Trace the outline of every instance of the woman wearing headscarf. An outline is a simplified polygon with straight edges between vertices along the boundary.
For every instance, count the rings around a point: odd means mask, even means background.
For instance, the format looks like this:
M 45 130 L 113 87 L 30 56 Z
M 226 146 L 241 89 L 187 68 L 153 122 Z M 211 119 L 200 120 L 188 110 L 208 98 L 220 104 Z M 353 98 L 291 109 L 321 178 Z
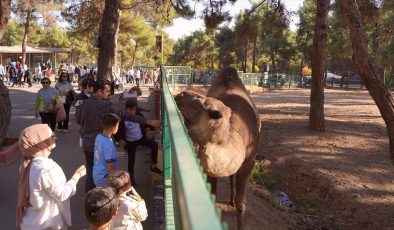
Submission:
M 23 160 L 20 167 L 20 172 L 18 184 L 16 223 L 17 227 L 23 230 L 56 229 L 67 229 L 71 224 L 70 197 L 76 193 L 76 185 L 80 178 L 86 174 L 85 166 L 80 166 L 75 172 L 71 179 L 67 181 L 62 169 L 56 162 L 49 158 L 51 151 L 55 146 L 55 136 L 52 130 L 45 124 L 37 124 L 26 128 L 20 133 L 19 144 Z
M 72 103 L 74 100 L 76 94 L 73 89 L 73 87 L 69 78 L 69 75 L 67 71 L 63 70 L 60 74 L 58 83 L 55 85 L 55 89 L 58 90 L 60 96 L 60 100 L 63 104 L 66 114 L 66 118 L 63 122 L 58 122 L 58 130 L 61 132 L 68 132 L 69 114 Z

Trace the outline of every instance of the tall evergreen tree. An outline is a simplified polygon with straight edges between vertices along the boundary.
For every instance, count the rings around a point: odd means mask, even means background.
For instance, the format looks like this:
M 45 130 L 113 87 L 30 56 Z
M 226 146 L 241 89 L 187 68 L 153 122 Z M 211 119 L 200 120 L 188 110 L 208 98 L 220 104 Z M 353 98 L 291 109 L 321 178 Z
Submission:
M 352 58 L 357 71 L 360 75 L 373 100 L 376 104 L 385 122 L 387 129 L 389 140 L 390 152 L 393 163 L 394 163 L 394 100 L 390 91 L 378 75 L 374 67 L 375 66 L 371 58 L 371 56 L 368 50 L 368 40 L 364 30 L 358 4 L 356 0 L 339 0 L 342 17 L 345 19 L 349 29 L 353 52 Z
M 315 29 L 314 34 L 313 49 L 312 70 L 311 91 L 310 102 L 309 129 L 316 131 L 325 131 L 324 104 L 324 75 L 326 64 L 327 31 L 328 25 L 327 21 L 329 8 L 330 0 L 321 0 L 317 2 L 315 22 Z

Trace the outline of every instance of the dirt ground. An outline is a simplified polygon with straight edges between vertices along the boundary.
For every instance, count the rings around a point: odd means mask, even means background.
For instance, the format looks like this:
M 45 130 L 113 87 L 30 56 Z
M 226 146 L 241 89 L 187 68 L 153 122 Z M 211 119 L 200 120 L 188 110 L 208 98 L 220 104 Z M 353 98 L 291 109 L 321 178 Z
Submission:
M 270 182 L 270 189 L 254 184 L 248 188 L 247 200 L 246 223 L 245 229 L 251 230 L 260 229 L 394 229 L 394 167 L 390 159 L 389 152 L 388 138 L 383 119 L 367 91 L 350 91 L 327 89 L 325 93 L 325 109 L 326 133 L 308 131 L 309 101 L 310 89 L 294 89 L 292 90 L 268 90 L 252 93 L 251 95 L 259 111 L 263 124 L 260 137 L 260 152 L 257 158 L 270 164 L 269 172 L 263 175 L 263 179 Z M 223 219 L 229 223 L 229 229 L 236 229 L 236 215 L 234 209 L 227 205 L 229 198 L 228 179 L 220 179 L 218 188 L 217 205 L 223 212 Z M 295 212 L 276 205 L 270 195 L 276 191 L 285 191 L 296 206 Z M 264 196 L 258 194 L 269 194 Z

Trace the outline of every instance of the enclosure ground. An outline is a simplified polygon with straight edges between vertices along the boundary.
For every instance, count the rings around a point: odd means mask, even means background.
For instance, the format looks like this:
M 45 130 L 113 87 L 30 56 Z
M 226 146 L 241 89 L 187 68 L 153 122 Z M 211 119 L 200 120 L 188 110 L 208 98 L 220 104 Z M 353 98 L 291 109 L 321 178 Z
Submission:
M 279 207 L 269 198 L 259 195 L 260 186 L 254 185 L 249 187 L 247 196 L 248 202 L 246 214 L 246 229 L 390 229 L 394 229 L 394 168 L 389 155 L 388 137 L 384 122 L 376 106 L 367 91 L 325 90 L 325 107 L 326 133 L 308 131 L 308 125 L 310 89 L 295 89 L 293 90 L 267 90 L 260 92 L 253 92 L 251 95 L 258 109 L 263 123 L 260 138 L 260 151 L 257 159 L 266 161 L 270 163 L 269 173 L 262 179 L 272 181 L 270 191 L 278 190 L 286 192 L 295 203 L 298 211 L 289 211 Z M 229 224 L 229 229 L 236 229 L 236 215 L 234 209 L 226 204 L 229 200 L 228 179 L 221 179 L 219 185 L 217 206 L 223 210 L 225 219 Z M 305 206 L 311 207 L 313 214 L 305 212 Z

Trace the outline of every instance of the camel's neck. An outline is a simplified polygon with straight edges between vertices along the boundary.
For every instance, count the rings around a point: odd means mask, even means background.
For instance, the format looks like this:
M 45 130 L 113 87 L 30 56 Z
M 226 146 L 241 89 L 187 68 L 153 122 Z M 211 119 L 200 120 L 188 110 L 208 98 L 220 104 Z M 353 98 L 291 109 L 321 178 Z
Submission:
M 209 122 L 205 126 L 199 125 L 189 127 L 189 133 L 194 143 L 199 144 L 197 145 L 203 146 L 209 143 L 213 143 L 218 144 L 225 143 L 229 141 L 231 133 L 230 132 L 231 128 L 229 123 L 227 122 L 226 124 L 207 121 Z
M 234 132 L 229 135 L 228 141 L 220 143 L 208 143 L 202 146 L 198 146 L 198 152 L 200 160 L 205 172 L 210 176 L 217 177 L 224 177 L 232 175 L 236 173 L 242 164 L 245 158 L 246 146 L 242 138 L 238 133 Z

